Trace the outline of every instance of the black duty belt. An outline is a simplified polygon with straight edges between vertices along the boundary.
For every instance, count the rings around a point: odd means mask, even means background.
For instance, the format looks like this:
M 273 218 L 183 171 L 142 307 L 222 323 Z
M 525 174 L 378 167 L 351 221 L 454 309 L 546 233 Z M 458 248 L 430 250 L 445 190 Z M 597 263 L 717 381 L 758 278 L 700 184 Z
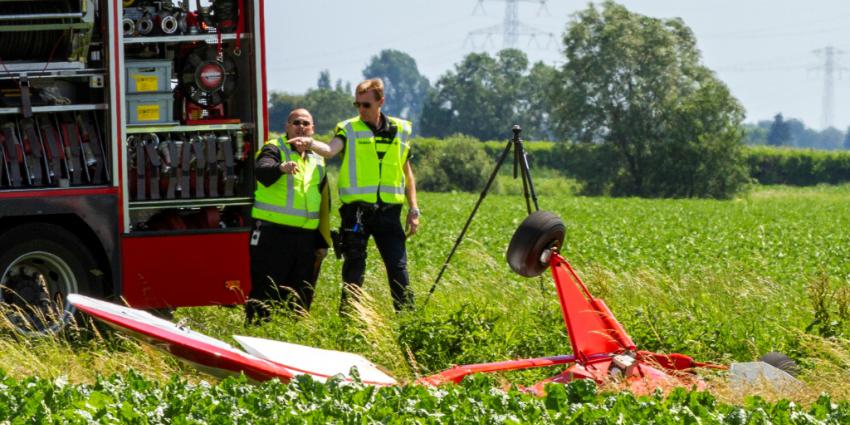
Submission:
M 260 225 L 260 231 L 264 227 L 270 227 L 290 233 L 295 234 L 306 234 L 317 233 L 319 229 L 308 229 L 275 223 L 264 220 L 259 219 L 255 219 Z
M 348 204 L 346 204 L 369 211 L 373 212 L 378 211 L 386 211 L 395 208 L 400 208 L 402 204 L 390 204 L 381 202 L 377 203 L 371 203 L 359 201 L 355 201 Z

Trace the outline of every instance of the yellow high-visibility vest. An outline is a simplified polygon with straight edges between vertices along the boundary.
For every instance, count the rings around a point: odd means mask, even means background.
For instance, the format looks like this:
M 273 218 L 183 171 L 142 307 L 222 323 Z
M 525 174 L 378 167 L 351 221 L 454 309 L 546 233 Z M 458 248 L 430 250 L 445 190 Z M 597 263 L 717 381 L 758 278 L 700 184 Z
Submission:
M 279 138 L 265 143 L 275 143 L 280 150 L 282 162 L 292 161 L 297 163 L 299 172 L 295 174 L 285 174 L 269 187 L 258 182 L 255 194 L 255 200 L 252 212 L 253 218 L 283 225 L 307 229 L 316 229 L 319 225 L 322 196 L 320 189 L 320 185 L 325 175 L 325 164 L 323 158 L 313 153 L 308 153 L 303 160 L 298 152 L 292 150 L 284 138 Z
M 412 124 L 408 121 L 392 117 L 387 118 L 399 128 L 391 144 L 376 143 L 372 130 L 358 116 L 340 123 L 336 126 L 344 131 L 346 138 L 346 144 L 339 173 L 338 186 L 341 201 L 346 204 L 358 201 L 376 203 L 379 195 L 382 202 L 390 204 L 402 204 L 405 199 L 405 179 L 403 170 L 411 145 Z M 383 158 L 379 159 L 378 152 L 383 152 Z

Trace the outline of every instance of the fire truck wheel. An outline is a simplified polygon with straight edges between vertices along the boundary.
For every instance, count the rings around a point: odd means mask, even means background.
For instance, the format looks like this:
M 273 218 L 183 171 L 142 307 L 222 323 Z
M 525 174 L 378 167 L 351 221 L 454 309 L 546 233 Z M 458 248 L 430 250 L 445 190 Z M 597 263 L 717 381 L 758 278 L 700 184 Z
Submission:
M 529 215 L 521 224 L 514 234 L 507 249 L 506 259 L 512 270 L 524 277 L 536 277 L 545 271 L 548 265 L 545 259 L 541 258 L 545 250 L 552 248 L 561 248 L 565 235 L 565 227 L 562 220 L 556 215 L 550 212 L 538 211 Z
M 69 293 L 91 294 L 90 287 L 95 289 L 99 274 L 96 259 L 80 239 L 60 226 L 43 223 L 34 223 L 14 228 L 0 235 L 0 246 L 4 247 L 0 258 L 0 300 L 5 318 L 20 332 L 27 334 L 55 333 L 63 329 L 74 316 L 75 309 L 64 301 Z

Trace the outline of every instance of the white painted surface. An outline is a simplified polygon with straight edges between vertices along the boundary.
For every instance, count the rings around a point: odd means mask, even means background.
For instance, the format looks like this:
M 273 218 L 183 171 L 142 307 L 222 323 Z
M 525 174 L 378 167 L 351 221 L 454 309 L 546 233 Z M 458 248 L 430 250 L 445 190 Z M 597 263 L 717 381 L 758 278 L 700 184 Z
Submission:
M 253 337 L 234 335 L 234 339 L 249 353 L 256 356 L 292 369 L 296 373 L 307 373 L 319 380 L 336 375 L 341 375 L 345 378 L 351 379 L 350 371 L 352 367 L 356 367 L 361 379 L 365 383 L 381 385 L 396 385 L 396 381 L 362 356 L 356 354 L 315 348 L 301 345 Z

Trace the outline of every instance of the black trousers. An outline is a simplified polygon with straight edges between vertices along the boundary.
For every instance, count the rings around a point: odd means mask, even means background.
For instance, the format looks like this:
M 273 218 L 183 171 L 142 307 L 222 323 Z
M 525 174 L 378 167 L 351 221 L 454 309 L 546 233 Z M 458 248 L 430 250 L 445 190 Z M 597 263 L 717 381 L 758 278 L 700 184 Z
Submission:
M 362 287 L 366 265 L 368 240 L 370 236 L 374 238 L 377 247 L 384 263 L 396 311 L 414 306 L 413 294 L 409 289 L 409 282 L 404 231 L 400 221 L 401 205 L 375 205 L 363 203 L 342 204 L 340 210 L 342 235 L 344 248 L 344 260 L 342 270 L 343 283 Z M 348 291 L 343 289 L 341 308 L 345 308 L 347 304 Z
M 308 312 L 313 298 L 314 288 L 318 275 L 316 271 L 317 259 L 316 252 L 319 247 L 317 231 L 278 225 L 258 220 L 252 232 L 250 250 L 250 268 L 252 284 L 248 302 L 246 304 L 246 316 L 250 323 L 269 316 L 269 304 L 284 302 L 292 309 L 302 308 Z

